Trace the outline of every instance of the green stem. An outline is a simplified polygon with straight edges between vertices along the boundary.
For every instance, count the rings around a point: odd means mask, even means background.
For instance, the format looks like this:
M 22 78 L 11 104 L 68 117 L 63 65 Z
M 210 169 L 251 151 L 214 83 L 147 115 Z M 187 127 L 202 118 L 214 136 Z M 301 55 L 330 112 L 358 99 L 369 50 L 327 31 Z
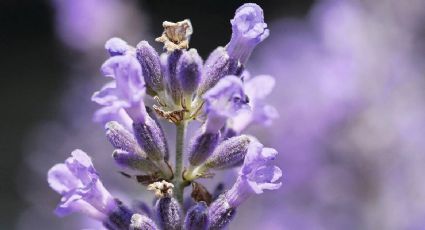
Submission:
M 176 198 L 181 205 L 183 205 L 183 199 L 184 187 L 186 186 L 183 180 L 182 173 L 183 162 L 184 144 L 187 122 L 183 121 L 177 124 L 176 125 L 176 145 L 175 172 L 175 180 L 174 178 L 175 192 Z

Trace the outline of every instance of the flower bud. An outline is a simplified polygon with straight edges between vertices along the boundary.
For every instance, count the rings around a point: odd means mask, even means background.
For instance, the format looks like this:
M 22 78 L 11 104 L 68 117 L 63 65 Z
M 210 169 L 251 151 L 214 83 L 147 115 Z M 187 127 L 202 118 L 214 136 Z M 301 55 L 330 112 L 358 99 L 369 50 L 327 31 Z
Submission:
M 247 152 L 249 144 L 251 141 L 251 137 L 244 135 L 234 137 L 222 142 L 222 143 L 217 146 L 212 155 L 208 158 L 204 164 L 204 167 L 211 169 L 223 169 L 231 167 L 243 162 L 245 156 Z
M 218 132 L 213 133 L 205 132 L 205 128 L 201 128 L 195 135 L 192 139 L 190 144 L 189 147 L 189 161 L 191 165 L 195 166 L 200 164 L 204 162 L 211 154 L 217 145 L 220 138 L 220 133 Z
M 125 151 L 120 149 L 116 149 L 115 151 L 114 149 L 112 156 L 117 164 L 123 167 L 135 170 L 138 170 L 148 172 L 153 172 L 157 171 L 157 169 L 155 165 L 149 159 L 145 158 L 140 155 Z
M 131 133 L 125 128 L 122 125 L 115 121 L 110 121 L 105 125 L 106 135 L 107 138 L 114 148 L 123 150 L 134 154 L 138 154 L 142 157 L 146 157 L 146 155 L 140 148 L 137 143 L 137 142 L 132 133 Z
M 115 200 L 117 205 L 117 208 L 112 212 L 110 214 L 103 224 L 108 229 L 127 229 L 130 224 L 133 213 L 130 209 L 123 205 L 121 201 L 117 200 Z
M 226 51 L 223 47 L 219 47 L 213 51 L 209 56 L 204 65 L 201 82 L 197 92 L 197 96 L 201 96 L 211 88 L 222 78 L 227 75 L 236 74 L 237 70 L 237 62 L 231 59 Z
M 147 117 L 144 123 L 133 123 L 133 128 L 136 139 L 139 145 L 141 146 L 142 150 L 146 152 L 148 158 L 155 161 L 160 161 L 164 159 L 164 154 L 168 151 L 166 146 L 164 142 L 164 135 L 162 131 L 156 122 L 151 118 Z
M 228 223 L 232 220 L 235 215 L 236 211 L 236 209 L 230 206 L 226 199 L 224 195 L 222 195 L 217 198 L 217 200 L 212 203 L 209 208 L 208 216 L 209 222 L 209 230 L 220 230 L 227 226 Z
M 154 110 L 149 107 L 146 107 L 146 110 L 148 114 L 155 122 L 158 127 L 159 127 L 161 135 L 162 140 L 163 144 L 164 142 L 165 148 L 164 158 L 167 162 L 169 158 L 169 152 L 168 143 L 167 139 L 164 134 L 165 133 L 160 123 L 159 122 L 155 112 L 154 111 Z
M 134 214 L 131 218 L 131 223 L 129 229 L 132 230 L 157 230 L 159 229 L 156 225 L 153 220 L 152 221 L 149 217 L 139 214 Z
M 181 230 L 182 228 L 182 211 L 179 204 L 175 198 L 171 197 L 163 197 L 157 201 L 156 208 L 158 220 L 162 229 L 173 230 Z
M 176 105 L 180 105 L 181 103 L 182 92 L 180 82 L 178 81 L 177 72 L 177 65 L 182 54 L 182 50 L 176 50 L 174 51 L 168 55 L 167 62 L 166 70 L 167 84 L 167 89 L 169 94 L 173 100 Z
M 184 229 L 189 230 L 206 230 L 208 226 L 208 208 L 206 203 L 201 201 L 189 209 L 185 219 L 184 225 Z
M 201 79 L 202 60 L 198 53 L 196 49 L 191 49 L 187 51 L 184 51 L 178 62 L 177 67 L 177 77 L 179 81 L 182 90 L 184 94 L 191 96 L 193 92 L 197 89 Z
M 152 91 L 157 92 L 163 91 L 164 87 L 163 76 L 161 70 L 160 60 L 158 54 L 153 47 L 149 45 L 148 41 L 141 41 L 137 46 L 136 54 L 137 58 L 141 65 L 144 78 L 148 91 Z

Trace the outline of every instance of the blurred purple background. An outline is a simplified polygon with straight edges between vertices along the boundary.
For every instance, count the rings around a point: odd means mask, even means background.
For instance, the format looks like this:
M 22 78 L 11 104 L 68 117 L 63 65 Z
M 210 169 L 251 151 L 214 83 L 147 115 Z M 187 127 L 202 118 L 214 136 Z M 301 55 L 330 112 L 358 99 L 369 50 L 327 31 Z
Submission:
M 283 187 L 279 190 L 254 197 L 240 207 L 230 229 L 425 229 L 425 103 L 425 2 L 420 0 L 321 0 L 317 1 L 257 1 L 264 9 L 271 34 L 254 52 L 247 68 L 254 74 L 270 74 L 276 78 L 276 86 L 268 102 L 278 109 L 280 116 L 270 127 L 253 127 L 249 130 L 267 145 L 276 148 L 280 153 L 278 164 L 284 172 Z M 203 3 L 188 1 L 56 0 L 40 2 L 14 2 L 5 0 L 0 16 L 5 33 L 0 35 L 1 47 L 5 51 L 1 93 L 6 100 L 3 110 L 2 134 L 0 141 L 3 158 L 0 164 L 2 173 L 0 221 L 0 229 L 63 229 L 100 228 L 98 225 L 77 214 L 61 219 L 54 216 L 52 212 L 59 198 L 48 186 L 45 179 L 48 168 L 66 157 L 75 148 L 85 149 L 93 158 L 95 165 L 111 192 L 124 200 L 139 199 L 150 200 L 151 196 L 135 183 L 120 176 L 110 157 L 112 149 L 105 139 L 101 125 L 92 123 L 92 114 L 96 107 L 90 100 L 91 93 L 105 82 L 97 70 L 106 57 L 103 46 L 108 37 L 120 36 L 134 45 L 140 40 L 152 41 L 155 36 L 161 34 L 161 21 L 191 18 L 194 28 L 191 47 L 197 48 L 204 57 L 216 46 L 225 45 L 230 37 L 230 20 L 234 11 L 243 1 L 207 1 Z

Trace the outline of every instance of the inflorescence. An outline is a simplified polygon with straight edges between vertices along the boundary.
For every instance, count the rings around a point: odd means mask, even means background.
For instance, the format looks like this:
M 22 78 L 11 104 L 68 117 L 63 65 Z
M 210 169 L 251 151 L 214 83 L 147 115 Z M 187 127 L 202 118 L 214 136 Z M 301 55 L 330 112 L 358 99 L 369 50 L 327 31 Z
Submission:
M 129 207 L 111 195 L 102 183 L 90 157 L 82 150 L 74 150 L 65 163 L 55 165 L 48 171 L 48 182 L 53 189 L 63 196 L 55 212 L 60 217 L 75 212 L 80 212 L 100 221 L 108 229 L 119 230 L 123 229 L 152 230 L 158 229 L 171 230 L 224 229 L 234 216 L 236 210 L 251 194 L 259 194 L 266 190 L 279 189 L 282 171 L 272 163 L 278 153 L 275 149 L 264 147 L 255 137 L 241 134 L 250 124 L 269 124 L 277 115 L 275 108 L 265 103 L 265 98 L 271 91 L 274 85 L 274 78 L 264 75 L 251 78 L 245 66 L 253 49 L 269 35 L 262 10 L 258 5 L 250 3 L 240 6 L 231 22 L 233 32 L 229 43 L 224 47 L 217 47 L 204 62 L 195 49 L 189 49 L 189 42 L 193 29 L 189 20 L 163 23 L 164 32 L 156 41 L 163 43 L 165 52 L 159 55 L 147 41 L 142 41 L 134 48 L 119 38 L 113 38 L 106 42 L 105 47 L 111 57 L 101 66 L 102 74 L 113 79 L 92 96 L 92 100 L 102 106 L 94 115 L 95 121 L 105 124 L 106 136 L 115 149 L 111 155 L 128 177 L 133 177 L 156 195 L 156 203 L 153 209 L 146 207 L 142 210 Z M 199 182 L 198 178 L 213 178 L 215 171 L 240 167 L 235 184 L 229 189 L 219 194 L 221 183 L 212 194 Z M 174 168 L 169 161 L 170 153 L 165 133 L 160 124 L 161 118 L 176 125 L 176 144 Z M 197 121 L 202 124 L 190 141 L 188 147 L 184 147 L 187 123 Z M 184 189 L 191 185 L 191 198 L 184 200 Z M 148 97 L 154 98 L 154 105 L 149 106 L 145 103 Z M 189 165 L 183 166 L 186 159 Z

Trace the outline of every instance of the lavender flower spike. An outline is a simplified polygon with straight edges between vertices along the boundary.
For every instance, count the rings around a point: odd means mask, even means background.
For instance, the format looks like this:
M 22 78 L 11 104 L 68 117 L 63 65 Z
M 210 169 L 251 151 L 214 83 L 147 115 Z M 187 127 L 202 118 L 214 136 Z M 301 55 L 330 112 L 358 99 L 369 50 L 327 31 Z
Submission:
M 267 25 L 264 21 L 263 11 L 259 5 L 252 3 L 248 3 L 243 5 L 236 10 L 235 17 L 231 20 L 232 28 L 232 34 L 230 42 L 227 44 L 226 49 L 230 56 L 230 57 L 240 61 L 243 65 L 246 63 L 251 53 L 256 46 L 257 45 L 269 36 L 269 30 L 267 29 Z
M 236 115 L 241 109 L 246 108 L 246 104 L 248 103 L 248 99 L 244 93 L 242 81 L 236 76 L 229 75 L 222 79 L 212 88 L 205 93 L 203 97 L 205 100 L 205 110 L 207 114 L 206 127 L 207 132 L 214 133 L 221 129 L 224 125 L 227 119 Z
M 109 192 L 104 187 L 96 171 L 93 166 L 91 159 L 82 151 L 77 149 L 72 152 L 72 156 L 67 159 L 64 164 L 58 164 L 52 167 L 48 173 L 48 182 L 51 188 L 63 196 L 55 212 L 58 216 L 64 216 L 74 212 L 81 212 L 91 217 L 101 221 L 106 221 L 111 213 L 118 207 L 116 202 Z

